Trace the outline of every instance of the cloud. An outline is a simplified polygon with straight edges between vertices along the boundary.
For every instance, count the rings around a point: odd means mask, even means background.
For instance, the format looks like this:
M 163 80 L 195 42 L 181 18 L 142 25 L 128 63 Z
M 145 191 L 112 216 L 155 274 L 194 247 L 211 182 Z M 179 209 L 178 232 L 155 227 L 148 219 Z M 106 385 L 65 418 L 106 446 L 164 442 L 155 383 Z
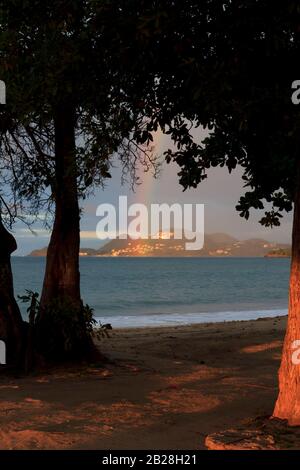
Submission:
M 83 239 L 97 239 L 97 236 L 95 230 L 92 231 L 86 230 L 80 232 L 80 238 Z
M 46 238 L 50 238 L 49 237 L 51 233 L 49 230 L 43 229 L 38 229 L 36 228 L 31 230 L 27 228 L 23 228 L 16 230 L 16 232 L 15 233 L 18 238 L 29 238 L 35 236 Z

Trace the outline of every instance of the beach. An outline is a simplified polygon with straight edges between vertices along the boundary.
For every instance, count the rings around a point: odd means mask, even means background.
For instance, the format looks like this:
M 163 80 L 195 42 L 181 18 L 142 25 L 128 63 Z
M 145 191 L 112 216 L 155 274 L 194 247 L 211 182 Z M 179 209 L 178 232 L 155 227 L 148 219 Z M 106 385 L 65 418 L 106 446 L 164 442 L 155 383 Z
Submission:
M 111 338 L 102 338 L 97 343 L 103 353 L 110 361 L 105 364 L 89 364 L 55 368 L 24 377 L 8 377 L 0 374 L 0 449 L 205 449 L 205 439 L 207 435 L 233 427 L 246 424 L 258 418 L 270 415 L 277 395 L 277 375 L 283 338 L 286 325 L 286 316 L 256 320 L 164 327 L 128 329 L 114 329 L 109 333 Z

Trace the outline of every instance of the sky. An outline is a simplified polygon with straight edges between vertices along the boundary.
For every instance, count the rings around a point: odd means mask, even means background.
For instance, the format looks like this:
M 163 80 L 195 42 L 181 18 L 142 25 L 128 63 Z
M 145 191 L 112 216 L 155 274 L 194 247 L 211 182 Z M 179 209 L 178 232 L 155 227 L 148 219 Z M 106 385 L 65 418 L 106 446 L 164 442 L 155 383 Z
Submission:
M 292 214 L 288 214 L 284 216 L 280 227 L 271 229 L 262 227 L 258 222 L 263 212 L 253 210 L 248 221 L 240 217 L 235 208 L 240 196 L 245 192 L 241 177 L 242 173 L 239 167 L 229 175 L 227 169 L 221 168 L 215 168 L 208 171 L 208 178 L 195 189 L 190 189 L 183 192 L 178 180 L 177 174 L 179 167 L 174 163 L 168 165 L 163 162 L 159 177 L 155 179 L 152 174 L 145 173 L 141 170 L 139 174 L 142 182 L 133 191 L 129 184 L 121 185 L 121 172 L 118 166 L 116 157 L 115 166 L 112 171 L 112 178 L 108 180 L 104 189 L 97 189 L 93 195 L 81 203 L 82 210 L 81 225 L 81 247 L 100 248 L 105 242 L 96 237 L 96 226 L 100 219 L 96 214 L 97 205 L 105 203 L 113 204 L 118 212 L 119 196 L 124 195 L 128 196 L 128 204 L 139 202 L 145 204 L 149 210 L 151 203 L 164 203 L 171 204 L 175 202 L 182 203 L 204 204 L 205 234 L 219 232 L 227 233 L 241 240 L 251 238 L 263 238 L 269 241 L 285 243 L 290 243 L 291 239 Z M 32 250 L 48 246 L 50 234 L 39 221 L 33 226 L 34 234 L 24 225 L 20 222 L 15 225 L 13 232 L 18 244 L 18 249 L 14 255 L 23 256 L 29 254 Z M 167 137 L 157 134 L 154 139 L 156 155 L 161 155 L 164 150 L 171 146 Z M 201 130 L 196 130 L 196 137 L 200 140 L 206 134 Z

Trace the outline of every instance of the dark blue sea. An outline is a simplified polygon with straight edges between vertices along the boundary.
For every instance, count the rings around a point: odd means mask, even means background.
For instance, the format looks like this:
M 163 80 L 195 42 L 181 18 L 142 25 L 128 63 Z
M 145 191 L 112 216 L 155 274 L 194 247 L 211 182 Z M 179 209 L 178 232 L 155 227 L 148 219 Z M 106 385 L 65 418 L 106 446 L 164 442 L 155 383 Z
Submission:
M 288 294 L 289 259 L 251 258 L 97 258 L 80 258 L 82 295 L 83 301 L 93 307 L 97 319 L 104 323 L 110 322 L 114 327 L 133 327 L 223 321 L 252 319 L 269 316 L 283 315 L 287 313 Z M 45 263 L 45 258 L 13 257 L 13 267 L 16 296 L 24 294 L 26 289 L 41 292 Z M 26 317 L 26 307 L 21 303 L 22 312 Z

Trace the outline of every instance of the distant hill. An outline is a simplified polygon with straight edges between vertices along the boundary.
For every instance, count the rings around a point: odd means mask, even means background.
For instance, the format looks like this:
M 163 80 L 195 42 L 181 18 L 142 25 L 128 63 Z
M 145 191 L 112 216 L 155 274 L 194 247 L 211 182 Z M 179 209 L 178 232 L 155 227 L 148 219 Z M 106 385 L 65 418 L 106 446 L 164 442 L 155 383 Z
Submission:
M 291 249 L 290 247 L 288 248 L 280 248 L 274 249 L 269 252 L 265 255 L 265 257 L 280 258 L 287 258 L 291 257 Z
M 195 256 L 204 257 L 265 257 L 271 250 L 282 249 L 288 249 L 289 245 L 273 243 L 267 241 L 263 239 L 252 239 L 241 241 L 229 235 L 221 233 L 214 234 L 206 234 L 203 250 L 186 251 L 185 246 L 186 240 L 178 240 L 161 238 L 157 240 L 134 240 L 130 239 L 124 240 L 119 239 L 110 241 L 98 251 L 98 256 L 150 256 L 195 257 Z
M 47 247 L 43 247 L 45 248 L 33 250 L 30 254 L 26 255 L 28 256 L 35 257 L 43 257 L 47 255 Z
M 33 250 L 30 254 L 26 255 L 28 256 L 33 257 L 45 257 L 47 254 L 47 247 L 43 247 L 45 248 Z M 97 254 L 97 250 L 95 250 L 91 248 L 81 248 L 79 254 L 81 256 L 94 256 Z
M 129 239 L 120 239 L 112 240 L 99 249 L 83 248 L 80 249 L 80 256 L 126 257 L 136 257 L 140 256 L 149 257 L 279 257 L 288 256 L 290 246 L 286 244 L 271 243 L 263 239 L 259 239 L 239 240 L 225 233 L 206 234 L 203 250 L 186 251 L 185 246 L 186 240 L 166 239 L 166 232 L 162 232 L 159 239 L 137 240 Z M 47 248 L 32 251 L 28 256 L 46 256 Z

